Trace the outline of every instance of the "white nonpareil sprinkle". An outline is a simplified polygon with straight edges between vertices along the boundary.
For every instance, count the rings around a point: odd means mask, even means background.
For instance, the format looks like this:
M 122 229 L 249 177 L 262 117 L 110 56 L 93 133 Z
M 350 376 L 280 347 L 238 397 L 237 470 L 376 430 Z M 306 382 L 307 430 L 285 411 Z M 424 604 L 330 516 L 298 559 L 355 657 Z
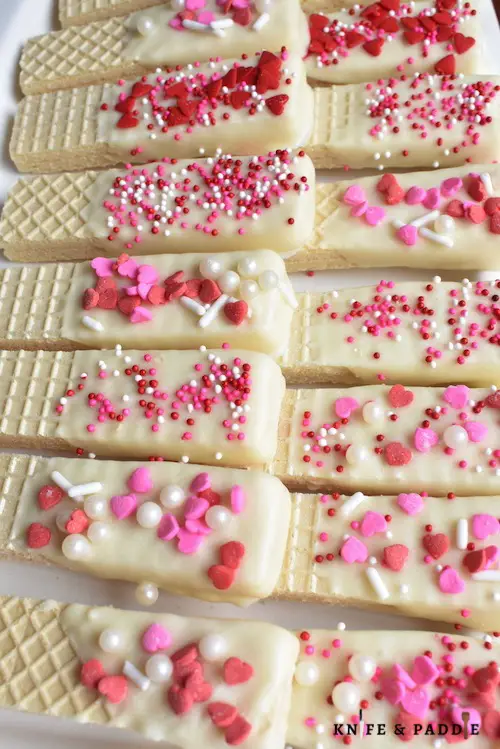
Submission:
M 84 315 L 81 320 L 82 324 L 86 327 L 97 332 L 104 332 L 104 327 L 101 322 L 87 315 Z
M 129 679 L 142 691 L 147 691 L 151 684 L 150 680 L 132 663 L 126 659 L 123 666 L 123 674 Z
M 367 567 L 366 570 L 366 574 L 371 585 L 380 600 L 387 600 L 390 594 L 381 577 L 377 569 L 373 567 Z
M 99 493 L 103 490 L 103 485 L 99 482 L 90 482 L 86 484 L 76 485 L 72 486 L 68 491 L 68 495 L 72 498 L 86 496 Z

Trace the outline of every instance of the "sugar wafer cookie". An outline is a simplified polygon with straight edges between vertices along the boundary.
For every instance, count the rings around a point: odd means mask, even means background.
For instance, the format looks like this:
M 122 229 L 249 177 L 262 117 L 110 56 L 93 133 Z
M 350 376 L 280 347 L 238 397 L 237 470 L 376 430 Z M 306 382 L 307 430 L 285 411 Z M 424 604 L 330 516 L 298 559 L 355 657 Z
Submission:
M 216 59 L 229 59 L 243 54 L 250 56 L 260 49 L 278 51 L 284 46 L 301 56 L 306 52 L 308 41 L 307 22 L 298 0 L 276 0 L 262 13 L 253 2 L 244 8 L 230 8 L 226 11 L 224 6 L 216 0 L 204 0 L 195 11 L 181 11 L 165 3 L 141 12 L 52 32 L 27 41 L 20 60 L 20 84 L 24 94 L 33 94 L 130 78 L 153 72 L 157 69 Z

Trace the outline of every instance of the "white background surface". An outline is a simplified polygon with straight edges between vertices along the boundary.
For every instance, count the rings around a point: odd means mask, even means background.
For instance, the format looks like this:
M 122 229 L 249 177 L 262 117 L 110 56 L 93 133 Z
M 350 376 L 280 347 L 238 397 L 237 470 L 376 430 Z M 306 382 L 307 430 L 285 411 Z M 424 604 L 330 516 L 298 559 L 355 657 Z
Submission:
M 266 619 L 287 627 L 334 628 L 339 621 L 344 621 L 350 629 L 433 629 L 430 623 L 381 613 L 367 612 L 347 608 L 272 602 L 263 602 L 243 611 L 229 605 L 205 604 L 162 594 L 153 610 L 189 615 Z M 8 190 L 16 178 L 16 172 L 8 158 L 8 136 L 19 95 L 17 84 L 17 65 L 23 40 L 56 27 L 55 0 L 0 0 L 0 34 L 1 54 L 0 77 L 0 131 L 3 147 L 3 157 L 0 166 L 0 202 L 4 200 Z M 139 737 L 116 730 L 82 726 L 70 722 L 0 710 L 0 749 L 81 749 L 130 747 L 145 749 L 156 745 Z M 118 607 L 135 608 L 132 584 L 96 580 L 76 573 L 15 563 L 0 563 L 0 594 L 53 598 L 71 602 L 114 605 Z M 430 275 L 424 271 L 345 271 L 317 273 L 313 279 L 297 273 L 294 284 L 297 290 L 308 289 L 326 290 L 346 286 L 357 286 L 378 281 L 381 277 L 396 279 L 427 279 Z M 490 0 L 483 0 L 484 7 L 481 11 L 483 42 L 486 52 L 484 73 L 500 74 L 500 31 Z M 461 278 L 453 273 L 442 273 L 444 279 Z M 0 260 L 0 267 L 6 264 Z

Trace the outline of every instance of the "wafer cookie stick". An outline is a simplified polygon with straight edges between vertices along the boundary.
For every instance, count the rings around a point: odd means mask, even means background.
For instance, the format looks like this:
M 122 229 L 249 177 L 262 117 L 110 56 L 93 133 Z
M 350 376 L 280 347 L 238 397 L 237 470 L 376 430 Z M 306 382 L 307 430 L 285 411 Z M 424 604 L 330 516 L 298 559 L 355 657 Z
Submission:
M 485 643 L 459 634 L 453 636 L 421 631 L 405 632 L 307 630 L 297 634 L 302 646 L 295 677 L 287 738 L 287 743 L 301 749 L 334 749 L 345 744 L 355 747 L 375 747 L 381 745 L 394 749 L 409 741 L 413 747 L 446 746 L 450 743 L 464 742 L 475 749 L 486 749 L 497 744 L 499 713 L 496 709 L 496 687 L 498 680 L 498 645 L 489 638 Z
M 188 66 L 178 70 L 153 74 L 134 80 L 74 89 L 27 97 L 20 103 L 11 140 L 11 156 L 20 170 L 43 172 L 109 166 L 121 163 L 141 163 L 166 157 L 185 158 L 226 153 L 253 155 L 290 145 L 294 147 L 306 142 L 312 130 L 313 118 L 312 91 L 307 84 L 304 65 L 298 55 L 289 55 L 284 47 L 279 58 L 267 51 L 240 61 L 228 60 Z
M 0 600 L 0 662 L 5 680 L 0 688 L 0 707 L 67 718 L 135 731 L 152 740 L 169 742 L 182 749 L 193 749 L 203 744 L 216 748 L 239 745 L 249 749 L 273 749 L 284 744 L 298 644 L 295 636 L 281 628 L 267 623 L 179 617 L 175 615 L 144 613 L 3 596 Z
M 3 352 L 0 356 L 2 418 L 0 422 L 0 443 L 31 447 L 42 444 L 50 449 L 63 450 L 73 446 L 81 453 L 84 447 L 101 455 L 140 458 L 158 455 L 183 462 L 196 461 L 201 463 L 242 466 L 259 465 L 272 459 L 276 450 L 278 417 L 284 389 L 284 380 L 277 364 L 266 355 L 241 351 L 153 352 L 123 351 L 118 347 L 115 352 Z
M 290 520 L 290 496 L 284 486 L 275 478 L 260 472 L 165 463 L 134 463 L 53 458 L 49 460 L 35 456 L 3 454 L 0 458 L 2 522 L 0 553 L 9 557 L 48 562 L 83 570 L 100 577 L 152 584 L 173 593 L 214 601 L 223 601 L 246 605 L 269 596 L 277 583 L 282 565 Z
M 215 0 L 205 0 L 196 9 L 187 13 L 172 7 L 170 3 L 129 15 L 53 32 L 33 38 L 26 43 L 20 61 L 20 83 L 24 94 L 34 94 L 144 75 L 160 67 L 174 66 L 217 59 L 228 59 L 244 54 L 251 56 L 258 50 L 267 49 L 278 51 L 284 46 L 303 57 L 309 40 L 307 22 L 298 0 L 275 0 L 264 13 L 258 10 L 253 2 L 244 8 L 228 8 Z M 79 56 L 75 62 L 75 50 Z
M 445 12 L 440 3 L 432 0 L 420 0 L 409 5 L 400 6 L 391 10 L 378 3 L 345 8 L 334 13 L 312 13 L 308 18 L 311 39 L 306 60 L 307 74 L 310 79 L 330 83 L 354 83 L 373 80 L 397 74 L 398 70 L 410 74 L 416 70 L 420 73 L 433 73 L 440 69 L 444 57 L 454 66 L 457 73 L 480 73 L 483 69 L 481 60 L 480 27 L 476 9 L 472 6 L 461 6 Z
M 413 387 L 407 389 L 401 385 L 390 386 L 372 386 L 324 390 L 289 390 L 284 401 L 280 421 L 279 448 L 275 459 L 269 467 L 270 472 L 283 479 L 291 489 L 362 491 L 389 494 L 401 491 L 425 491 L 442 497 L 451 491 L 460 496 L 500 494 L 499 433 L 498 411 L 500 400 L 495 388 L 470 389 L 462 384 L 445 388 Z
M 282 150 L 257 157 L 236 158 L 228 155 L 190 160 L 170 160 L 118 170 L 23 177 L 15 185 L 7 201 L 0 223 L 1 242 L 9 257 L 27 260 L 81 259 L 99 254 L 117 255 L 121 251 L 145 254 L 160 252 L 213 252 L 270 247 L 280 252 L 291 253 L 308 241 L 313 231 L 315 210 L 315 173 L 311 160 L 302 152 Z

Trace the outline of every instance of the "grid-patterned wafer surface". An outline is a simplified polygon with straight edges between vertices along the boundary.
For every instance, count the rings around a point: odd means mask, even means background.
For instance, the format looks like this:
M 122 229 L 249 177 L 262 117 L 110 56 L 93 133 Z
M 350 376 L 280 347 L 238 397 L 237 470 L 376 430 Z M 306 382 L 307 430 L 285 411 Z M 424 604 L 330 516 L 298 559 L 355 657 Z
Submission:
M 273 594 L 273 598 L 290 598 L 296 600 L 323 595 L 331 598 L 327 585 L 323 591 L 321 588 L 322 580 L 314 574 L 314 556 L 313 552 L 316 542 L 318 515 L 320 505 L 316 495 L 296 494 L 292 497 L 292 510 L 289 534 L 281 575 Z
M 331 154 L 328 144 L 337 143 L 348 137 L 355 127 L 357 110 L 356 105 L 359 101 L 359 86 L 353 85 L 331 86 L 317 87 L 313 89 L 315 118 L 313 130 L 306 150 L 318 168 L 333 168 L 344 165 L 338 161 L 338 154 Z
M 96 696 L 97 692 L 88 689 L 81 684 L 79 678 L 80 662 L 70 641 L 61 624 L 60 618 L 65 606 L 57 603 L 10 597 L 0 597 L 0 707 L 13 708 L 34 713 L 77 719 L 83 722 L 106 724 L 114 722 L 103 699 Z
M 59 0 L 59 18 L 61 26 L 65 27 L 90 23 L 90 22 L 127 14 L 135 11 L 161 4 L 165 0 Z

